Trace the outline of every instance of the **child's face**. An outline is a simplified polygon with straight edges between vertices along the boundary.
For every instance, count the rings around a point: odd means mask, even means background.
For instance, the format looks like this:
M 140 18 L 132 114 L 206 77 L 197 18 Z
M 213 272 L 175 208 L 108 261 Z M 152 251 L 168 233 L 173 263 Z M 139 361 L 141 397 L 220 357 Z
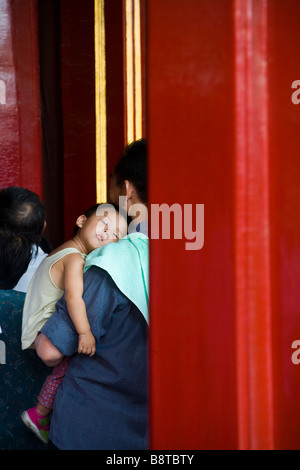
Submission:
M 87 218 L 84 216 L 80 216 L 77 221 L 77 224 L 80 228 L 79 236 L 87 251 L 90 252 L 95 249 L 113 242 L 116 242 L 127 234 L 127 224 L 124 218 L 117 212 L 105 210 L 105 215 L 97 215 L 96 213 Z

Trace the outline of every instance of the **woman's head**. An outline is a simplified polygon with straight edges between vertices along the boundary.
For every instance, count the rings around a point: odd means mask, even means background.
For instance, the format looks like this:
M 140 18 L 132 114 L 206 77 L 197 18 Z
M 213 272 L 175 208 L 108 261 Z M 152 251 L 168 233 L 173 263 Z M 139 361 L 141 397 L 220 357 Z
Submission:
M 127 222 L 114 205 L 105 203 L 93 205 L 83 214 L 78 217 L 76 223 L 76 227 L 74 231 L 74 235 L 84 246 L 88 253 L 96 249 L 109 243 L 116 242 L 127 234 Z
M 140 139 L 126 146 L 123 153 L 122 157 L 117 164 L 113 173 L 109 193 L 109 200 L 116 204 L 119 204 L 119 197 L 123 195 L 129 196 L 134 195 L 134 203 L 138 203 L 147 204 L 147 143 L 146 139 Z

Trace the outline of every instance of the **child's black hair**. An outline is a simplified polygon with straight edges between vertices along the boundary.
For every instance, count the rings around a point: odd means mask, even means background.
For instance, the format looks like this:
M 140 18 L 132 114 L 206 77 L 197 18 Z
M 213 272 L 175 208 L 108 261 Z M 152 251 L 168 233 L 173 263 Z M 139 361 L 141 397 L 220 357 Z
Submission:
M 93 205 L 84 212 L 85 217 L 88 218 L 94 214 L 97 210 L 100 205 L 105 204 L 112 206 L 113 206 L 116 211 L 120 213 L 119 207 L 115 204 L 113 203 L 98 203 Z M 73 235 L 74 237 L 77 233 L 79 229 L 79 228 L 76 224 L 73 231 Z

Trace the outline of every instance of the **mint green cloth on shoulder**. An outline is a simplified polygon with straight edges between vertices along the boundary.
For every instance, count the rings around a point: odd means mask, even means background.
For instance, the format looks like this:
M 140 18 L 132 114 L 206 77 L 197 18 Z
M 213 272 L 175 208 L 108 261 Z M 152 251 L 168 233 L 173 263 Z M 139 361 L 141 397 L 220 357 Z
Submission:
M 140 232 L 136 232 L 126 236 L 115 243 L 111 243 L 95 250 L 88 255 L 85 262 L 85 271 L 92 266 L 97 266 L 105 270 L 111 277 L 121 292 L 130 300 L 134 303 L 143 315 L 148 324 L 149 322 L 148 306 L 149 286 L 149 240 L 147 236 Z

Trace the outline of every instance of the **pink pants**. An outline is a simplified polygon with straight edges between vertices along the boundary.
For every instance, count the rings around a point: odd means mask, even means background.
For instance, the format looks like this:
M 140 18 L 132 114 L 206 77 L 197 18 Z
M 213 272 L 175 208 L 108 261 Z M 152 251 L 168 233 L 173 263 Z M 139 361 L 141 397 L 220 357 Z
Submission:
M 62 381 L 68 367 L 70 359 L 69 357 L 65 357 L 61 363 L 57 366 L 53 368 L 52 372 L 46 379 L 41 390 L 39 395 L 37 399 L 41 404 L 47 408 L 52 409 L 57 391 L 58 388 Z

